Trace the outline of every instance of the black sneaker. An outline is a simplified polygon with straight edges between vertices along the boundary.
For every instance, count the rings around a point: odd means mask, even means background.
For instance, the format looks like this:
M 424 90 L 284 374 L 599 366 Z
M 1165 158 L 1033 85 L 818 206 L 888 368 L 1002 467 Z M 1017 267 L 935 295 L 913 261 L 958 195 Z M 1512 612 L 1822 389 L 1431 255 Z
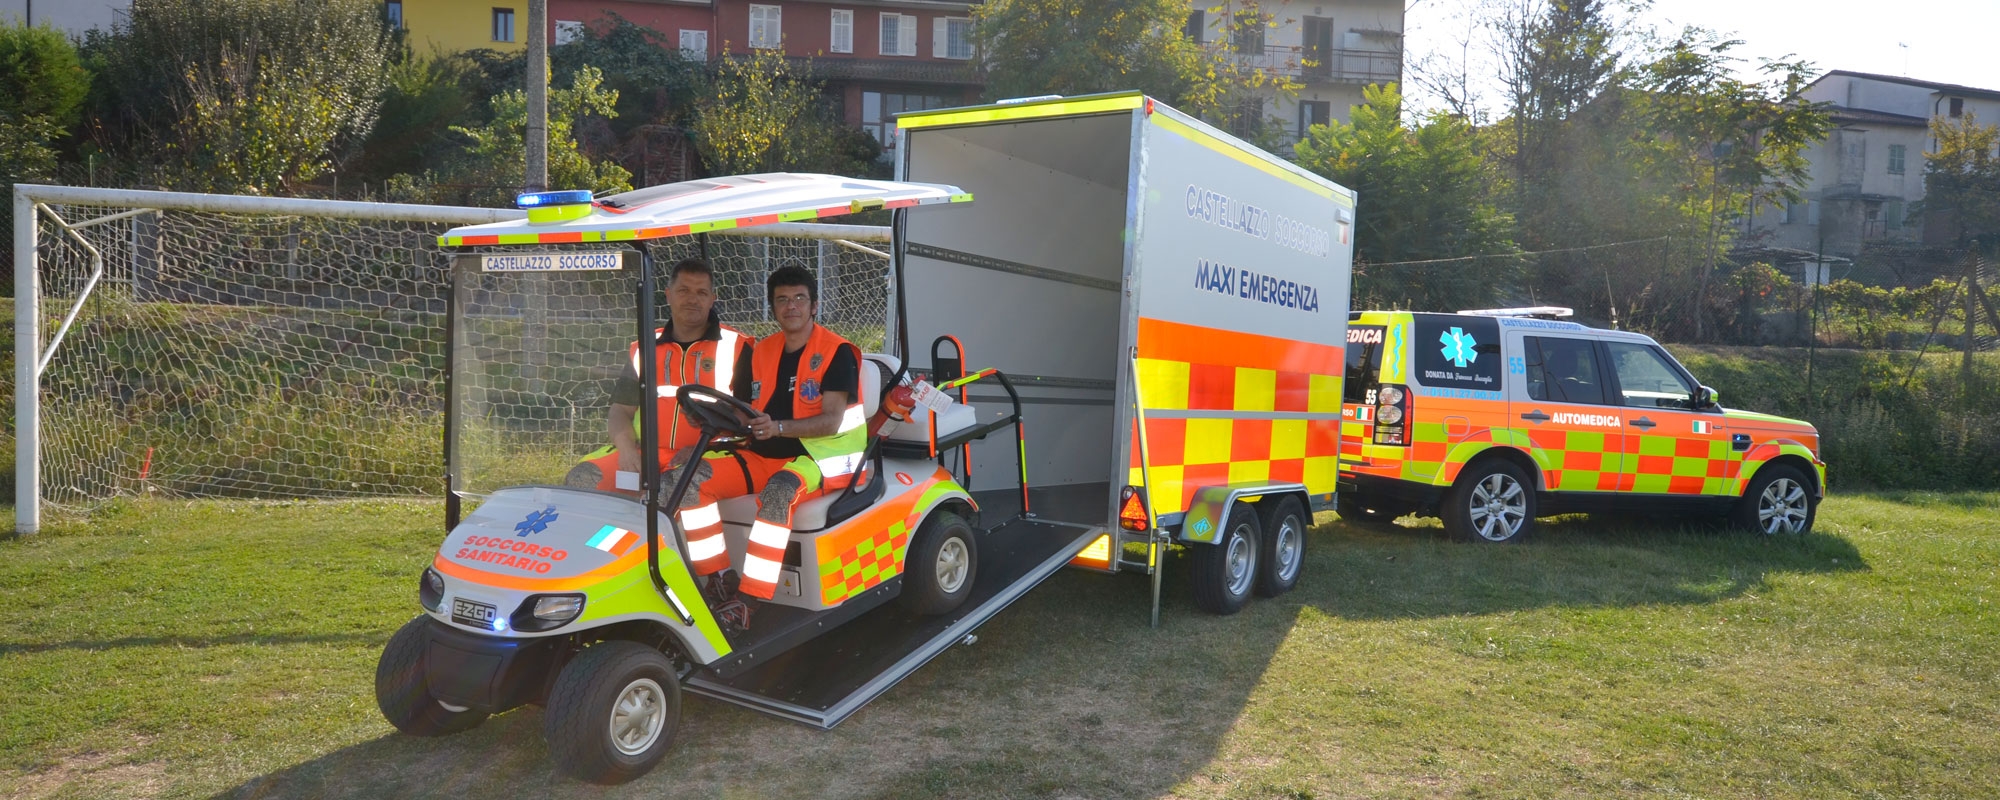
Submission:
M 732 599 L 715 606 L 715 617 L 726 635 L 732 639 L 740 637 L 748 631 L 751 625 L 752 605 L 740 599 Z
M 720 605 L 732 601 L 736 596 L 740 578 L 732 568 L 708 575 L 701 592 L 712 606 L 720 607 Z

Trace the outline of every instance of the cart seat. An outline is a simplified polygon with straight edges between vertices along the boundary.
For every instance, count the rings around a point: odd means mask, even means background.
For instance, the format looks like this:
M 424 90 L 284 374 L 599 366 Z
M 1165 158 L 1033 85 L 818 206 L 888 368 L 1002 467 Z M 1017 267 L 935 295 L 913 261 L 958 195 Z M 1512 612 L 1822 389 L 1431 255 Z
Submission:
M 800 504 L 794 511 L 791 522 L 793 531 L 816 531 L 837 523 L 865 508 L 881 495 L 882 485 L 878 482 L 864 487 L 852 497 L 843 490 L 831 491 Z M 872 419 L 879 408 L 884 389 L 901 365 L 895 357 L 881 354 L 865 354 L 860 372 L 860 391 L 863 403 L 864 419 Z M 840 503 L 840 509 L 834 510 L 835 503 Z M 863 469 L 872 469 L 873 465 L 866 465 Z

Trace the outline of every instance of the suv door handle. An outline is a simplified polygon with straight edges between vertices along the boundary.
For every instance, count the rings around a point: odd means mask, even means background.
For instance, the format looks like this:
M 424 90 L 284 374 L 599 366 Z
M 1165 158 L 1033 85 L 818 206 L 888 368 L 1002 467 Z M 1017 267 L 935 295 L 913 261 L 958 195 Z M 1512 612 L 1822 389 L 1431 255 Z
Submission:
M 1537 408 L 1529 413 L 1521 414 L 1519 418 L 1533 422 L 1538 425 L 1552 418 Z
M 1650 429 L 1657 426 L 1655 423 L 1645 416 L 1641 416 L 1640 418 L 1630 421 L 1630 425 L 1643 429 Z

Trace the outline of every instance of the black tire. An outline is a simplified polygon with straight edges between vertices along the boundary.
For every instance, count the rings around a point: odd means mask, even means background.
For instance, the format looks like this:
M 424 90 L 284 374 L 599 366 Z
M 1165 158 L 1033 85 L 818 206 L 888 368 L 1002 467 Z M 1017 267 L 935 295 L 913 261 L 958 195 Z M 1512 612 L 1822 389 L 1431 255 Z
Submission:
M 949 511 L 938 511 L 925 520 L 908 547 L 899 599 L 905 609 L 920 615 L 936 615 L 948 613 L 960 607 L 970 595 L 978 573 L 978 539 L 973 529 L 959 516 Z
M 1537 512 L 1534 486 L 1518 466 L 1504 459 L 1493 458 L 1475 462 L 1467 467 L 1447 492 L 1441 516 L 1447 532 L 1456 537 L 1483 543 L 1513 543 L 1522 541 L 1533 532 Z
M 544 735 L 558 770 L 586 782 L 607 785 L 625 783 L 647 773 L 663 758 L 672 745 L 680 719 L 680 686 L 671 661 L 662 652 L 635 642 L 615 640 L 597 643 L 583 650 L 564 667 L 551 688 L 544 719 Z M 621 741 L 613 731 L 615 713 L 628 715 L 619 719 L 632 721 L 631 739 Z
M 1249 600 L 1256 577 L 1261 554 L 1261 528 L 1258 516 L 1247 503 L 1233 503 L 1216 544 L 1193 544 L 1192 584 L 1197 607 L 1215 615 L 1231 615 L 1241 610 Z
M 1353 523 L 1375 525 L 1389 525 L 1405 514 L 1411 513 L 1410 509 L 1349 494 L 1339 494 L 1336 499 L 1336 512 L 1341 519 Z
M 1275 597 L 1289 591 L 1296 586 L 1302 572 L 1306 537 L 1311 521 L 1298 497 L 1290 495 L 1259 503 L 1261 535 L 1257 578 L 1254 590 L 1259 597 Z
M 424 663 L 429 641 L 427 630 L 430 620 L 427 616 L 418 616 L 400 628 L 385 646 L 379 661 L 375 679 L 375 689 L 378 707 L 386 719 L 401 732 L 412 736 L 431 737 L 450 735 L 477 727 L 488 717 L 488 713 L 469 710 L 454 711 L 445 707 L 429 690 Z
M 1817 498 L 1813 494 L 1811 481 L 1797 468 L 1784 464 L 1772 464 L 1760 469 L 1750 482 L 1730 515 L 1730 523 L 1735 527 L 1768 535 L 1782 533 L 1802 535 L 1810 533 L 1816 517 Z

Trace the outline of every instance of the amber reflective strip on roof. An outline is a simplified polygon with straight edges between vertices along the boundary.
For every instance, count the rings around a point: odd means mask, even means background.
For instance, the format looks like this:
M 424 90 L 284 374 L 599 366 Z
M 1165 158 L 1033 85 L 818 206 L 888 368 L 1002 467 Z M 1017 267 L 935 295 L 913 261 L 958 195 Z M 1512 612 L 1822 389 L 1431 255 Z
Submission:
M 625 241 L 664 238 L 719 230 L 752 227 L 782 222 L 806 221 L 855 213 L 852 204 L 819 208 L 659 227 L 622 230 L 506 234 L 462 237 L 440 236 L 437 243 L 442 247 Z M 971 193 L 960 193 L 946 197 L 901 199 L 882 204 L 881 208 L 894 209 L 924 205 L 969 202 L 975 198 Z
M 897 117 L 895 123 L 898 128 L 905 129 L 951 125 L 977 124 L 1058 116 L 1063 116 L 1136 110 L 1144 105 L 1144 96 L 1136 94 L 1101 98 L 1082 98 L 1077 100 L 1002 106 L 991 106 L 965 110 L 907 114 Z
M 1181 136 L 1235 160 L 1351 208 L 1354 204 L 1352 199 L 1332 189 L 1273 163 L 1227 141 L 1218 138 L 1174 118 L 1170 115 L 1161 113 L 1149 117 L 1158 125 Z

